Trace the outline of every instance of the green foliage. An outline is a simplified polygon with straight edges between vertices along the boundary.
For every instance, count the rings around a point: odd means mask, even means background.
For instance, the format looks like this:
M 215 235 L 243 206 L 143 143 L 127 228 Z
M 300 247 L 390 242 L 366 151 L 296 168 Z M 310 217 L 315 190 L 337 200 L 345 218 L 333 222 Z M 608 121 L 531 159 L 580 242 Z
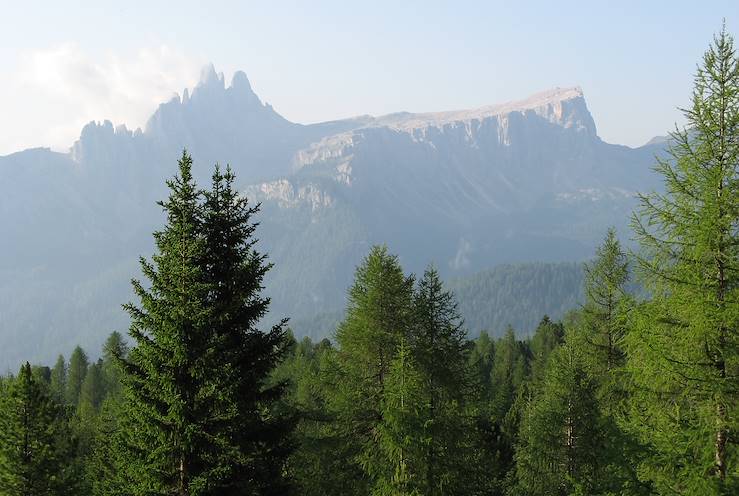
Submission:
M 355 282 L 349 290 L 346 317 L 337 330 L 336 338 L 339 348 L 330 380 L 335 389 L 328 399 L 328 407 L 337 420 L 337 435 L 347 447 L 345 452 L 348 470 L 362 473 L 364 467 L 381 465 L 378 439 L 376 433 L 382 420 L 382 404 L 385 392 L 386 380 L 399 345 L 409 334 L 413 320 L 413 278 L 405 276 L 396 256 L 390 255 L 385 247 L 375 246 L 356 270 Z M 357 481 L 356 494 L 366 494 L 373 486 L 372 481 L 362 477 Z
M 51 372 L 50 385 L 51 392 L 57 402 L 61 403 L 65 400 L 65 396 L 67 377 L 67 368 L 64 356 L 60 354 Z
M 603 243 L 596 251 L 596 258 L 590 263 L 585 265 L 586 278 L 585 283 L 586 300 L 581 313 L 581 324 L 584 344 L 587 348 L 591 369 L 593 373 L 603 378 L 623 365 L 625 357 L 622 347 L 622 341 L 626 332 L 625 311 L 630 302 L 627 292 L 629 273 L 628 261 L 626 255 L 622 249 L 613 229 L 609 229 Z
M 532 381 L 535 383 L 542 381 L 548 365 L 549 358 L 554 350 L 564 342 L 565 329 L 563 324 L 558 322 L 553 322 L 549 317 L 545 315 L 537 327 L 531 340 L 530 346 L 531 354 L 531 371 Z
M 519 444 L 516 453 L 516 474 L 520 493 L 533 496 L 544 495 L 569 495 L 577 491 L 581 494 L 596 494 L 601 493 L 608 474 L 604 420 L 599 410 L 596 396 L 597 384 L 587 375 L 582 356 L 573 346 L 565 345 L 554 352 L 543 383 L 541 394 L 530 402 L 522 416 Z
M 122 335 L 115 330 L 108 338 L 103 347 L 103 354 L 101 366 L 102 380 L 107 395 L 118 398 L 122 392 L 121 383 L 121 371 L 116 357 L 126 359 L 129 349 Z
M 17 377 L 3 382 L 0 386 L 0 494 L 11 496 L 52 496 L 76 494 L 77 478 L 77 467 L 73 456 L 74 446 L 63 410 L 52 398 L 46 389 L 32 373 L 31 366 L 27 363 L 21 368 Z
M 492 399 L 490 409 L 492 419 L 501 423 L 513 404 L 517 393 L 525 382 L 529 372 L 529 351 L 525 343 L 517 340 L 513 329 L 509 327 L 503 338 L 496 343 L 492 371 L 491 369 Z
M 426 485 L 431 467 L 427 465 L 428 450 L 425 445 L 430 444 L 428 428 L 424 421 L 428 414 L 420 410 L 428 410 L 427 400 L 424 394 L 423 378 L 414 364 L 412 356 L 405 342 L 401 342 L 396 357 L 391 363 L 384 392 L 381 411 L 382 419 L 378 427 L 379 448 L 377 454 L 362 460 L 363 467 L 374 481 L 372 494 L 379 496 L 419 496 L 423 494 L 431 494 L 432 489 Z
M 481 272 L 472 276 L 449 281 L 449 287 L 459 300 L 459 310 L 465 320 L 467 328 L 475 335 L 485 329 L 492 337 L 499 337 L 505 334 L 508 326 L 526 332 L 533 330 L 544 314 L 558 320 L 583 301 L 583 286 L 584 274 L 581 263 L 532 263 L 497 266 L 490 270 Z
M 270 267 L 254 248 L 252 215 L 257 211 L 233 190 L 233 173 L 214 171 L 212 189 L 202 195 L 192 179 L 192 159 L 183 151 L 178 176 L 168 182 L 170 197 L 161 204 L 168 217 L 164 229 L 154 234 L 157 250 L 151 262 L 141 259 L 142 271 L 149 281 L 149 288 L 134 280 L 133 285 L 141 306 L 126 305 L 132 321 L 130 334 L 136 343 L 124 358 L 125 347 L 117 336 L 110 336 L 106 351 L 122 368 L 124 389 L 120 419 L 107 425 L 116 432 L 117 460 L 126 460 L 113 480 L 128 481 L 116 491 L 126 490 L 136 494 L 285 494 L 290 485 L 283 478 L 285 461 L 290 450 L 291 422 L 273 406 L 283 394 L 283 384 L 267 384 L 270 374 L 283 354 L 283 322 L 264 334 L 255 327 L 267 311 L 269 300 L 260 296 L 263 278 Z M 107 367 L 108 377 L 119 373 L 117 367 Z
M 77 346 L 74 350 L 70 358 L 69 365 L 67 371 L 65 385 L 65 400 L 67 404 L 75 406 L 78 404 L 83 382 L 87 373 L 87 369 L 89 365 L 89 360 L 87 355 L 81 347 Z
M 737 230 L 739 226 L 739 175 L 737 169 L 739 158 L 739 65 L 732 37 L 723 29 L 705 54 L 696 74 L 691 106 L 683 112 L 689 126 L 672 134 L 671 160 L 659 161 L 656 169 L 665 179 L 665 193 L 642 196 L 641 216 L 634 216 L 634 228 L 644 250 L 638 261 L 641 275 L 653 298 L 638 306 L 632 316 L 624 346 L 628 354 L 628 370 L 634 382 L 633 408 L 630 416 L 632 429 L 653 451 L 640 467 L 641 476 L 655 482 L 659 491 L 680 494 L 736 494 L 739 490 L 739 453 L 737 449 L 737 371 L 739 367 L 739 305 L 739 258 Z
M 271 267 L 265 256 L 254 250 L 256 225 L 251 219 L 258 209 L 249 205 L 247 198 L 238 194 L 234 187 L 235 177 L 229 168 L 223 175 L 217 165 L 210 190 L 205 193 L 203 228 L 205 249 L 203 265 L 206 285 L 211 289 L 206 302 L 208 310 L 209 347 L 201 358 L 206 369 L 205 389 L 216 391 L 211 407 L 219 419 L 208 426 L 208 445 L 200 450 L 210 449 L 206 463 L 212 465 L 211 487 L 220 495 L 237 494 L 286 494 L 291 487 L 284 477 L 286 459 L 293 448 L 290 438 L 294 420 L 278 410 L 278 404 L 285 392 L 285 383 L 269 381 L 274 368 L 285 355 L 285 320 L 264 333 L 256 327 L 269 309 L 270 300 L 260 295 L 265 276 Z
M 192 161 L 185 151 L 165 202 L 166 226 L 154 235 L 158 253 L 140 263 L 148 283 L 132 282 L 139 305 L 129 304 L 131 349 L 119 333 L 110 334 L 96 363 L 78 346 L 67 364 L 61 354 L 53 367 L 24 365 L 17 377 L 0 377 L 0 495 L 189 496 L 223 495 L 392 496 L 735 494 L 739 491 L 739 453 L 736 440 L 739 366 L 739 122 L 739 62 L 731 38 L 724 30 L 715 40 L 698 71 L 691 108 L 685 110 L 689 127 L 674 134 L 671 160 L 657 163 L 666 183 L 666 193 L 643 196 L 641 216 L 634 216 L 634 227 L 643 249 L 637 256 L 639 274 L 648 292 L 635 296 L 629 281 L 630 263 L 612 229 L 587 265 L 506 266 L 446 289 L 435 269 L 429 267 L 417 282 L 383 246 L 374 246 L 356 271 L 343 320 L 336 326 L 340 314 L 326 314 L 309 325 L 317 337 L 336 328 L 335 341 L 296 340 L 283 319 L 265 332 L 258 328 L 272 303 L 261 294 L 271 264 L 256 248 L 254 217 L 259 210 L 234 190 L 234 174 L 216 167 L 210 191 L 201 192 L 192 180 Z M 472 328 L 492 330 L 469 342 L 462 315 L 476 315 Z M 527 338 L 518 337 L 509 323 L 516 322 Z M 525 308 L 528 319 L 513 321 Z M 306 266 L 306 273 L 327 268 Z
M 102 370 L 102 361 L 89 366 L 84 380 L 81 389 L 78 406 L 77 406 L 81 418 L 90 418 L 96 415 L 105 395 L 105 385 Z

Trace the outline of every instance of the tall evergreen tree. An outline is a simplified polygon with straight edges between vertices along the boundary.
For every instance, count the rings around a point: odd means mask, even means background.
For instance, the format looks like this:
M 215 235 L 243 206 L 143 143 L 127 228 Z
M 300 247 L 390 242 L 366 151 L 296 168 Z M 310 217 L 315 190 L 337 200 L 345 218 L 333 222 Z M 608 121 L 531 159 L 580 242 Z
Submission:
M 493 398 L 491 408 L 491 414 L 495 421 L 502 422 L 514 402 L 517 392 L 528 376 L 529 362 L 527 355 L 527 350 L 523 343 L 516 339 L 514 330 L 509 327 L 503 337 L 497 341 L 495 348 L 495 355 L 491 372 L 491 381 L 493 389 Z
M 724 29 L 713 41 L 696 73 L 691 107 L 683 111 L 689 126 L 673 133 L 669 160 L 659 161 L 656 168 L 665 180 L 665 194 L 643 195 L 641 216 L 634 216 L 634 228 L 644 251 L 639 261 L 644 283 L 653 295 L 652 301 L 643 304 L 635 314 L 625 344 L 629 358 L 628 367 L 635 382 L 633 426 L 643 441 L 654 447 L 654 454 L 642 466 L 642 474 L 656 482 L 658 489 L 678 494 L 739 494 L 739 458 L 737 433 L 737 415 L 739 355 L 739 235 L 739 174 L 739 63 L 732 38 Z
M 68 428 L 62 407 L 53 400 L 47 391 L 32 374 L 31 366 L 27 363 L 21 368 L 17 377 L 0 386 L 0 494 L 7 496 L 55 496 L 76 494 L 76 466 L 72 441 L 68 436 Z
M 473 384 L 473 393 L 476 401 L 487 406 L 490 402 L 492 393 L 491 380 L 491 374 L 495 350 L 494 343 L 490 338 L 488 332 L 484 331 L 474 341 L 469 358 L 469 366 L 472 372 Z
M 601 246 L 597 248 L 595 260 L 585 264 L 585 303 L 582 309 L 582 324 L 586 345 L 590 350 L 591 363 L 595 374 L 603 378 L 622 365 L 625 357 L 622 348 L 622 341 L 625 334 L 624 305 L 628 301 L 626 286 L 629 277 L 628 260 L 616 236 L 615 230 L 610 228 Z
M 125 399 L 120 429 L 127 452 L 120 457 L 127 459 L 124 479 L 129 479 L 127 490 L 134 495 L 154 494 L 186 496 L 204 493 L 212 477 L 202 459 L 210 444 L 202 425 L 209 420 L 209 399 L 218 392 L 202 388 L 203 377 L 214 372 L 215 364 L 202 362 L 208 346 L 208 314 L 206 305 L 209 287 L 204 282 L 202 263 L 205 253 L 202 226 L 201 194 L 192 177 L 192 159 L 184 151 L 179 163 L 179 174 L 167 183 L 170 190 L 169 199 L 159 203 L 168 217 L 164 229 L 154 234 L 157 250 L 151 262 L 141 258 L 141 271 L 149 281 L 150 288 L 135 279 L 132 284 L 141 306 L 130 304 L 124 306 L 131 317 L 130 334 L 136 344 L 121 362 L 124 371 Z
M 467 418 L 463 413 L 471 384 L 468 363 L 469 356 L 466 332 L 453 295 L 445 290 L 437 271 L 430 266 L 419 281 L 414 300 L 414 321 L 410 336 L 410 341 L 416 370 L 422 381 L 422 405 L 418 405 L 425 432 L 425 445 L 423 458 L 418 462 L 422 464 L 425 479 L 420 486 L 422 493 L 429 496 L 445 494 L 468 494 L 467 482 L 471 481 L 474 468 L 469 452 L 467 434 L 469 430 Z
M 206 362 L 217 365 L 221 371 L 211 377 L 209 386 L 218 391 L 216 408 L 220 420 L 207 426 L 213 451 L 209 462 L 217 472 L 218 494 L 259 495 L 273 494 L 282 495 L 288 493 L 289 485 L 284 477 L 286 460 L 291 450 L 291 434 L 294 422 L 286 412 L 280 412 L 278 405 L 285 393 L 285 382 L 269 383 L 270 376 L 285 354 L 286 337 L 284 320 L 263 333 L 257 326 L 268 310 L 270 299 L 261 295 L 264 278 L 271 267 L 265 256 L 256 250 L 254 233 L 257 226 L 252 220 L 260 206 L 250 206 L 246 197 L 238 194 L 234 187 L 235 176 L 228 168 L 224 175 L 216 165 L 211 190 L 205 193 L 203 230 L 205 245 L 203 268 L 206 283 L 211 289 L 208 296 L 208 325 L 212 343 L 205 357 Z
M 396 256 L 390 255 L 386 247 L 374 246 L 357 270 L 354 282 L 349 291 L 346 317 L 337 330 L 336 337 L 339 349 L 331 383 L 334 392 L 328 399 L 330 409 L 337 418 L 335 435 L 343 441 L 343 455 L 348 462 L 346 480 L 352 480 L 354 487 L 347 487 L 347 494 L 367 494 L 374 483 L 362 467 L 370 466 L 382 459 L 376 434 L 383 417 L 382 412 L 387 377 L 401 341 L 407 339 L 413 319 L 412 305 L 414 284 L 413 278 L 405 276 Z
M 71 355 L 67 372 L 65 388 L 65 399 L 67 403 L 73 407 L 77 406 L 83 382 L 87 373 L 87 369 L 89 365 L 89 360 L 87 355 L 81 347 L 77 346 Z

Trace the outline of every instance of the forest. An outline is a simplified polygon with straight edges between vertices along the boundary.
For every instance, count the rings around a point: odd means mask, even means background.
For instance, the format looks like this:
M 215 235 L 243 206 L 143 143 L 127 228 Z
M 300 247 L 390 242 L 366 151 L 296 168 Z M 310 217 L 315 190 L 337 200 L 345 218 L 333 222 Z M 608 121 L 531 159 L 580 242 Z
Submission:
M 583 268 L 583 301 L 558 322 L 544 315 L 534 330 L 512 328 L 497 340 L 484 333 L 470 340 L 459 307 L 483 304 L 468 287 L 462 302 L 431 265 L 421 275 L 407 274 L 388 246 L 374 246 L 356 269 L 345 312 L 331 340 L 294 339 L 288 318 L 267 329 L 261 325 L 271 301 L 262 295 L 264 277 L 271 268 L 268 254 L 257 251 L 259 207 L 234 189 L 234 173 L 216 166 L 209 187 L 203 191 L 193 180 L 191 157 L 184 150 L 177 175 L 167 182 L 170 195 L 160 203 L 167 221 L 154 235 L 156 254 L 140 260 L 142 280 L 132 280 L 136 301 L 124 305 L 131 321 L 127 336 L 112 332 L 96 362 L 81 348 L 51 364 L 24 364 L 16 374 L 0 378 L 0 496 L 94 495 L 348 495 L 739 495 L 738 403 L 739 370 L 739 62 L 732 37 L 724 30 L 715 37 L 696 71 L 690 106 L 684 110 L 687 126 L 672 132 L 668 158 L 656 161 L 655 170 L 664 180 L 664 191 L 643 194 L 631 224 L 640 249 L 628 253 L 612 229 Z

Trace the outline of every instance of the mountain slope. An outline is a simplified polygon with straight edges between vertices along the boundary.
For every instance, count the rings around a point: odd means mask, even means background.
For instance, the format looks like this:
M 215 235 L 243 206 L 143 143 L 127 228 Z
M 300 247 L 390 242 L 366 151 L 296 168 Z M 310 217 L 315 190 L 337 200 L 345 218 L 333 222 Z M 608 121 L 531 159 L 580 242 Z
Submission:
M 53 353 L 78 342 L 95 349 L 109 331 L 126 329 L 127 321 L 119 306 L 130 296 L 129 279 L 137 276 L 137 256 L 152 253 L 151 232 L 162 224 L 162 215 L 155 202 L 165 196 L 164 180 L 175 172 L 177 157 L 185 146 L 194 154 L 196 178 L 206 187 L 215 162 L 232 164 L 243 192 L 262 205 L 259 248 L 268 252 L 275 266 L 267 281 L 267 293 L 273 297 L 274 318 L 285 314 L 299 321 L 342 311 L 354 269 L 373 243 L 387 243 L 408 271 L 421 272 L 427 263 L 435 263 L 446 279 L 463 277 L 502 263 L 578 261 L 588 257 L 609 224 L 624 232 L 635 192 L 657 186 L 649 167 L 665 143 L 658 141 L 635 150 L 601 141 L 580 89 L 554 89 L 517 102 L 461 111 L 415 114 L 403 112 L 379 117 L 368 116 L 311 125 L 294 124 L 260 101 L 243 72 L 236 73 L 229 87 L 211 66 L 204 70 L 200 84 L 159 107 L 143 130 L 129 130 L 108 122 L 87 124 L 67 155 L 36 148 L 0 158 L 0 180 L 6 187 L 0 202 L 0 222 L 4 235 L 0 241 L 0 368 L 13 367 L 22 359 L 50 361 Z

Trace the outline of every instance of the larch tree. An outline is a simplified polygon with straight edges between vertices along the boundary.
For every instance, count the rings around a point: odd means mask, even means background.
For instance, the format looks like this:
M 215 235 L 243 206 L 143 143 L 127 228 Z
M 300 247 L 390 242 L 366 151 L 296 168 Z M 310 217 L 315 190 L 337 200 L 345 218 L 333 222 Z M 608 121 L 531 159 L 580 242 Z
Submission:
M 629 280 L 629 265 L 627 257 L 618 240 L 615 230 L 611 228 L 607 233 L 603 242 L 597 249 L 595 260 L 584 265 L 585 277 L 584 291 L 586 299 L 582 309 L 582 323 L 585 345 L 589 348 L 594 373 L 599 376 L 605 376 L 623 365 L 624 355 L 622 348 L 622 341 L 625 334 L 624 305 L 629 301 L 626 286 Z
M 445 289 L 437 270 L 430 266 L 418 282 L 414 297 L 414 320 L 409 339 L 415 367 L 422 381 L 423 405 L 416 405 L 423 421 L 425 436 L 422 463 L 425 479 L 420 486 L 422 494 L 430 496 L 445 494 L 467 493 L 467 483 L 472 480 L 473 465 L 469 447 L 468 434 L 470 425 L 465 410 L 472 379 L 468 365 L 469 355 L 466 334 L 454 295 Z
M 429 485 L 429 471 L 433 470 L 429 463 L 427 445 L 432 442 L 428 432 L 428 418 L 427 386 L 422 375 L 414 362 L 413 355 L 403 339 L 399 346 L 396 358 L 392 360 L 386 382 L 381 412 L 382 419 L 378 426 L 379 455 L 377 459 L 365 464 L 373 480 L 372 494 L 376 496 L 415 496 L 438 494 L 434 487 Z
M 654 297 L 634 311 L 625 341 L 629 371 L 634 383 L 633 429 L 654 450 L 640 468 L 644 477 L 654 481 L 659 490 L 679 494 L 736 494 L 739 490 L 739 454 L 737 450 L 737 402 L 739 396 L 739 225 L 739 63 L 732 38 L 724 29 L 714 40 L 697 70 L 690 108 L 683 110 L 688 126 L 673 133 L 668 159 L 658 161 L 656 169 L 664 178 L 665 193 L 641 196 L 641 213 L 632 221 L 642 249 L 639 259 L 639 268 L 645 285 Z
M 336 420 L 336 437 L 343 440 L 342 456 L 349 462 L 346 469 L 354 487 L 347 488 L 347 494 L 367 494 L 373 483 L 374 464 L 382 463 L 383 457 L 379 444 L 378 430 L 383 418 L 382 411 L 388 374 L 402 340 L 407 339 L 413 319 L 412 310 L 414 279 L 405 275 L 396 256 L 389 254 L 385 246 L 374 246 L 357 269 L 354 282 L 349 291 L 346 317 L 337 330 L 336 339 L 339 346 L 331 373 L 330 386 L 333 390 L 327 399 L 329 409 Z
M 566 496 L 572 494 L 597 494 L 601 492 L 606 480 L 608 462 L 604 421 L 599 409 L 596 395 L 597 385 L 588 374 L 580 351 L 566 343 L 555 350 L 550 359 L 543 382 L 538 393 L 523 411 L 515 458 L 516 494 L 535 496 Z

